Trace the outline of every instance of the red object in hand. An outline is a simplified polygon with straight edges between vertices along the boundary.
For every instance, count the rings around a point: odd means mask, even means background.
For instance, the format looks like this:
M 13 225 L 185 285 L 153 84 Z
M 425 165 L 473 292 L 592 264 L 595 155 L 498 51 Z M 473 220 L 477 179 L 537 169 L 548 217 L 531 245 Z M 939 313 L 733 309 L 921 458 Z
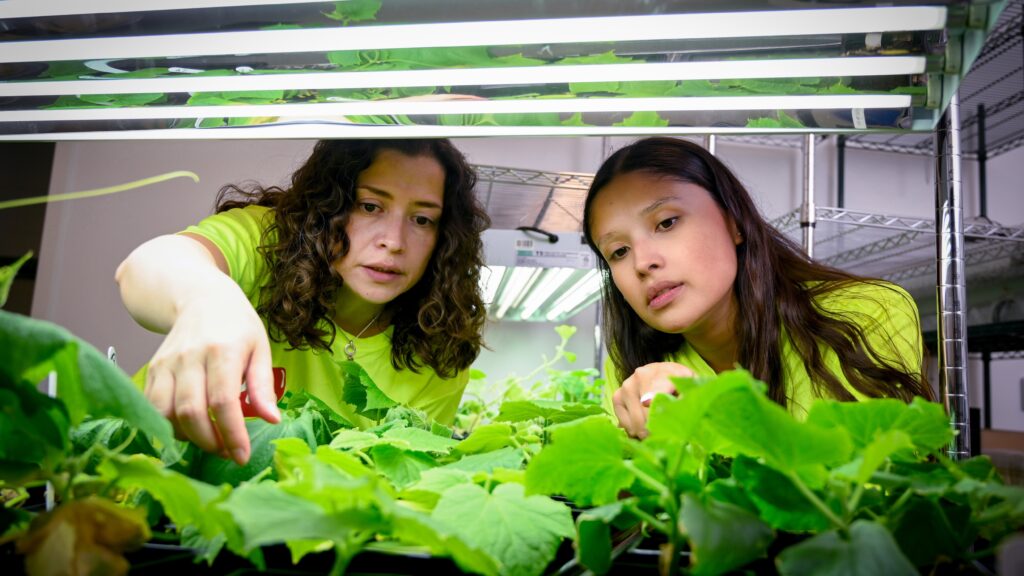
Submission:
M 274 380 L 273 388 L 277 401 L 280 401 L 284 394 L 286 386 L 286 372 L 284 368 L 278 367 L 272 368 Z M 257 416 L 250 400 L 246 383 L 243 382 L 240 396 L 240 400 L 243 416 L 248 417 L 253 417 Z

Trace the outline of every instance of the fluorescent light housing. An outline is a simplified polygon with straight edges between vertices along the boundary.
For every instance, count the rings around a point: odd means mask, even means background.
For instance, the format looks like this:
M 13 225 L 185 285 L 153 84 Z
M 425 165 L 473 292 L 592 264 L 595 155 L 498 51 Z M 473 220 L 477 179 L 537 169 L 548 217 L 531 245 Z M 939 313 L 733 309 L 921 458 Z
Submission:
M 445 69 L 351 72 L 319 72 L 268 74 L 243 74 L 227 76 L 199 76 L 183 74 L 178 77 L 119 79 L 116 73 L 101 79 L 9 82 L 0 83 L 0 96 L 26 96 L 159 93 L 228 92 L 284 90 L 314 90 L 454 86 L 492 86 L 496 85 L 709 80 L 815 77 L 853 77 L 922 74 L 927 69 L 924 56 L 884 56 L 763 60 L 735 60 L 688 62 L 530 66 L 490 68 Z
M 481 272 L 481 281 L 484 305 L 489 306 L 494 302 L 499 287 L 505 275 L 506 267 L 502 266 L 485 266 Z
M 567 289 L 562 297 L 556 302 L 552 308 L 545 313 L 545 318 L 549 321 L 559 321 L 572 315 L 582 308 L 594 302 L 600 297 L 601 283 L 601 273 L 595 269 L 590 271 L 573 286 Z
M 500 100 L 403 101 L 399 100 L 359 101 L 340 103 L 197 106 L 168 106 L 0 111 L 0 122 L 27 122 L 144 119 L 277 117 L 282 118 L 344 118 L 348 116 L 384 115 L 525 114 L 593 112 L 727 111 L 746 110 L 849 109 L 887 109 L 908 108 L 912 102 L 909 95 L 892 94 L 884 95 L 758 96 L 689 97 L 681 98 L 579 98 Z
M 0 62 L 79 61 L 83 60 L 252 54 L 319 52 L 405 48 L 488 46 L 560 43 L 621 42 L 670 39 L 740 38 L 933 30 L 941 30 L 946 25 L 946 7 L 914 6 L 909 7 L 832 8 L 807 10 L 673 14 L 462 22 L 427 24 L 403 24 L 347 27 L 342 34 L 335 28 L 318 28 L 49 40 L 5 42 Z
M 533 289 L 525 299 L 519 313 L 520 318 L 528 319 L 544 304 L 551 298 L 559 294 L 565 288 L 564 284 L 577 270 L 570 268 L 547 269 L 534 285 Z
M 510 308 L 518 304 L 522 300 L 543 269 L 526 267 L 518 267 L 513 270 L 507 282 L 499 289 L 498 304 L 495 314 L 496 319 L 502 319 Z

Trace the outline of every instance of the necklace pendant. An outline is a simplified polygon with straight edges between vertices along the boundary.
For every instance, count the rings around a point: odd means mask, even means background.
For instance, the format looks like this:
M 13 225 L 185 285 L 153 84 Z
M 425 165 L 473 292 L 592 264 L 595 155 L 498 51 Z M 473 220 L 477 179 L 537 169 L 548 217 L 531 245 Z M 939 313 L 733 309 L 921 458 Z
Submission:
M 349 361 L 353 361 L 356 352 L 356 348 L 355 344 L 353 340 L 349 340 L 347 344 L 344 346 L 343 350 Z

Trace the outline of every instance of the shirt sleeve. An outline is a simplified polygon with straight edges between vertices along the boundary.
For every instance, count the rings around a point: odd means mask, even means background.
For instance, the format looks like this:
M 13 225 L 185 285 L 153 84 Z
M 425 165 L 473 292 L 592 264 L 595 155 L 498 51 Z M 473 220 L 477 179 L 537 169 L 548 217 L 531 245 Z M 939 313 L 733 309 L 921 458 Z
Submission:
M 843 298 L 846 311 L 842 314 L 859 325 L 866 342 L 881 359 L 911 374 L 920 374 L 922 370 L 923 354 L 923 341 L 918 310 L 912 297 L 899 286 L 889 283 L 868 283 L 836 294 L 832 302 L 838 305 Z
M 222 253 L 227 263 L 229 276 L 240 286 L 249 300 L 255 304 L 261 288 L 269 271 L 264 257 L 259 250 L 266 227 L 269 225 L 272 212 L 267 208 L 259 206 L 247 206 L 243 208 L 236 208 L 207 217 L 196 225 L 190 226 L 183 232 L 196 234 L 205 238 L 214 244 Z

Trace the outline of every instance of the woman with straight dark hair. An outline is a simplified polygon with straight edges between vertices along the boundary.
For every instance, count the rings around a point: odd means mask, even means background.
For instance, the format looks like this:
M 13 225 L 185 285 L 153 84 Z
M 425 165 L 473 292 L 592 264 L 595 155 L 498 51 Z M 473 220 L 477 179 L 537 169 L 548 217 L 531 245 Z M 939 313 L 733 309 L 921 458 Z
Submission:
M 613 390 L 612 406 L 621 426 L 634 436 L 645 437 L 648 406 L 655 393 L 673 393 L 672 376 L 707 376 L 740 366 L 768 384 L 769 397 L 802 418 L 814 398 L 824 397 L 847 401 L 873 397 L 895 397 L 909 402 L 914 396 L 934 397 L 922 369 L 923 349 L 917 309 L 911 297 L 895 284 L 864 278 L 815 262 L 762 218 L 745 188 L 719 160 L 698 145 L 680 139 L 657 137 L 640 140 L 617 151 L 603 163 L 592 184 L 585 203 L 584 234 L 608 279 L 603 290 L 604 332 L 609 337 L 608 379 Z
M 486 312 L 477 283 L 483 262 L 481 234 L 490 221 L 474 195 L 475 174 L 462 155 L 447 139 L 429 140 L 338 140 L 318 142 L 287 188 L 221 188 L 216 214 L 180 233 L 152 239 L 135 250 L 119 267 L 116 276 L 127 309 L 142 326 L 168 335 L 144 371 L 146 396 L 174 425 L 179 436 L 242 464 L 249 459 L 249 441 L 242 416 L 258 416 L 275 423 L 280 418 L 276 404 L 286 390 L 313 393 L 355 425 L 371 424 L 342 399 L 342 362 L 357 361 L 386 396 L 446 424 L 452 421 L 468 379 L 468 368 L 478 355 Z

